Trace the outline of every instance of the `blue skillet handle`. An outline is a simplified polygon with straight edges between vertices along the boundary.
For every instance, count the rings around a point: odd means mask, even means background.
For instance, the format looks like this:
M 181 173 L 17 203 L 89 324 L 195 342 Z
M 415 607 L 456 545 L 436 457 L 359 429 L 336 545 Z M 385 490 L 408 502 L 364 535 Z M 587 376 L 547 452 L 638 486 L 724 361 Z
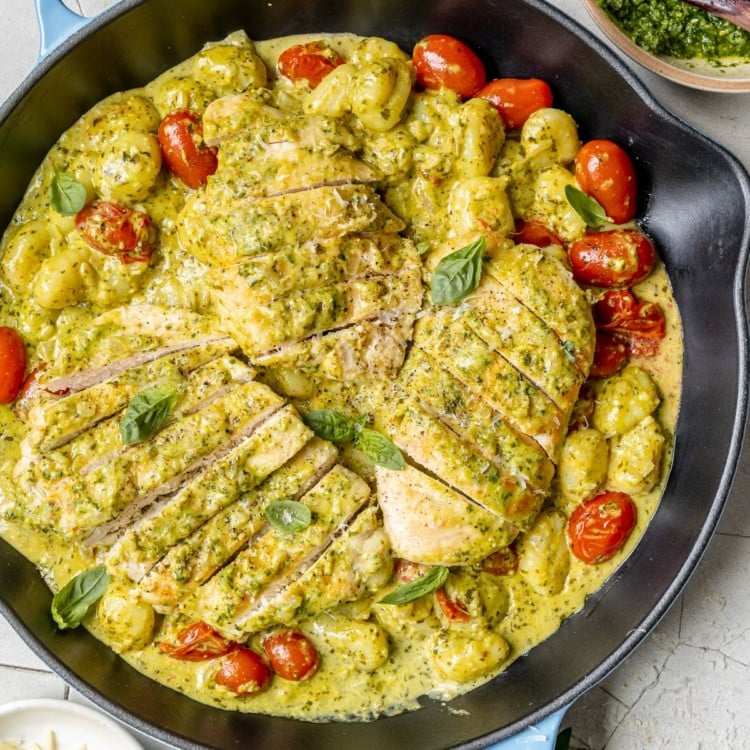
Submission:
M 567 710 L 566 708 L 552 714 L 532 727 L 528 728 L 508 739 L 487 747 L 486 750 L 554 750 L 561 722 Z
M 67 8 L 60 0 L 35 0 L 35 6 L 40 33 L 40 41 L 39 60 L 43 59 L 57 46 L 89 22 L 88 18 L 80 16 Z

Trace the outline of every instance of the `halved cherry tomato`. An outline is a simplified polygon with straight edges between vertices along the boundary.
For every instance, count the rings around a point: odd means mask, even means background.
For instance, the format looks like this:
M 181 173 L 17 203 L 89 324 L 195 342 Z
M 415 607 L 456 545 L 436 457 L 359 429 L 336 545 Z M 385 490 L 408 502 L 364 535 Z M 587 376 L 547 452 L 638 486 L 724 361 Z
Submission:
M 204 141 L 201 120 L 198 114 L 189 110 L 180 110 L 168 114 L 161 122 L 158 129 L 158 141 L 160 145 L 163 160 L 169 170 L 190 188 L 196 189 L 206 184 L 208 177 L 216 172 L 218 166 L 217 149 L 206 145 Z
M 593 306 L 592 310 L 595 323 L 598 329 L 626 342 L 631 356 L 652 356 L 658 349 L 659 343 L 666 333 L 666 321 L 663 311 L 656 303 L 638 300 L 630 290 L 612 290 L 607 292 Z
M 435 598 L 443 614 L 448 621 L 453 622 L 467 622 L 471 620 L 471 616 L 467 609 L 465 604 L 459 599 L 451 599 L 443 586 L 435 591 Z
M 344 59 L 333 49 L 320 41 L 315 41 L 304 44 L 295 45 L 283 51 L 279 57 L 277 65 L 279 73 L 283 76 L 294 82 L 302 80 L 307 81 L 313 89 L 335 68 L 344 63 Z
M 247 647 L 237 645 L 223 657 L 215 675 L 216 684 L 224 687 L 239 695 L 248 695 L 260 692 L 266 689 L 270 683 L 272 676 L 271 670 L 259 654 Z
M 491 80 L 476 93 L 476 97 L 485 99 L 492 103 L 498 110 L 507 128 L 514 129 L 522 127 L 530 115 L 537 110 L 552 106 L 553 98 L 549 85 L 541 79 L 526 79 L 505 78 Z
M 506 547 L 491 554 L 482 560 L 481 567 L 482 572 L 498 576 L 511 575 L 517 571 L 519 561 L 517 552 L 514 547 Z
M 629 221 L 635 216 L 637 205 L 637 189 L 635 168 L 628 154 L 618 145 L 611 140 L 591 140 L 584 144 L 576 156 L 574 173 L 580 188 L 586 193 L 597 200 L 613 222 L 619 224 Z
M 105 254 L 116 257 L 124 263 L 141 262 L 148 262 L 152 254 L 155 231 L 148 215 L 141 211 L 130 209 L 121 204 L 103 200 L 97 200 L 88 204 L 76 215 L 75 224 L 77 230 L 92 248 Z
M 414 47 L 412 58 L 418 83 L 428 89 L 448 88 L 465 99 L 473 96 L 482 88 L 486 80 L 485 68 L 479 58 L 469 47 L 459 40 L 446 34 L 433 34 L 422 38 Z
M 317 668 L 319 659 L 317 650 L 310 640 L 303 634 L 297 631 L 289 630 L 282 630 L 271 634 L 263 640 L 262 646 L 274 672 L 281 677 L 289 680 L 300 681 L 312 676 Z
M 425 575 L 429 568 L 428 566 L 398 558 L 394 562 L 394 576 L 400 583 L 409 583 Z
M 530 220 L 516 219 L 513 239 L 518 244 L 531 244 L 541 248 L 554 244 L 563 246 L 563 241 L 556 235 L 543 223 L 537 220 Z
M 624 367 L 628 359 L 628 349 L 625 343 L 611 334 L 603 331 L 597 331 L 594 357 L 589 376 L 596 379 L 607 378 L 615 374 Z
M 226 639 L 204 622 L 195 622 L 182 629 L 177 636 L 177 645 L 170 644 L 163 642 L 159 644 L 162 651 L 175 658 L 187 661 L 200 661 L 213 659 L 228 653 L 237 645 Z
M 655 265 L 655 247 L 647 236 L 637 230 L 615 229 L 606 231 L 590 233 L 570 244 L 568 253 L 574 277 L 580 283 L 607 288 L 613 288 L 631 286 L 647 277 Z
M 612 558 L 623 546 L 634 528 L 636 519 L 636 507 L 630 496 L 621 492 L 605 491 L 578 505 L 571 514 L 568 526 L 568 534 L 573 554 L 585 563 L 597 564 Z
M 26 353 L 23 341 L 17 331 L 13 327 L 3 326 L 0 330 L 0 404 L 9 404 L 16 398 L 22 386 L 26 365 Z

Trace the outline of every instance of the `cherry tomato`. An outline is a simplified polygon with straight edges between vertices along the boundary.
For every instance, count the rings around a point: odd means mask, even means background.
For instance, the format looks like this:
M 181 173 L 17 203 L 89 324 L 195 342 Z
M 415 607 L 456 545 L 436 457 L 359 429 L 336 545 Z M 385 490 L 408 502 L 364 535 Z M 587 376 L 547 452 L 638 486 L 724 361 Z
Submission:
M 344 63 L 344 59 L 334 50 L 320 41 L 315 41 L 304 44 L 295 45 L 283 51 L 279 57 L 277 65 L 279 73 L 283 76 L 294 82 L 302 80 L 307 81 L 313 89 L 335 68 Z
M 162 651 L 175 658 L 187 661 L 200 661 L 217 658 L 230 652 L 235 645 L 230 641 L 224 638 L 207 624 L 203 622 L 196 622 L 185 627 L 177 635 L 177 645 L 161 642 L 160 647 Z
M 75 224 L 78 231 L 92 248 L 105 254 L 116 257 L 124 263 L 141 262 L 148 262 L 152 254 L 155 231 L 148 215 L 141 211 L 130 209 L 121 204 L 103 200 L 97 200 L 88 204 L 76 215 Z
M 485 99 L 494 105 L 499 112 L 507 128 L 514 129 L 521 128 L 530 115 L 537 110 L 552 106 L 553 98 L 549 85 L 541 79 L 526 79 L 504 78 L 490 81 L 476 93 L 476 97 Z
M 658 349 L 659 343 L 666 333 L 666 321 L 662 310 L 656 303 L 638 300 L 630 290 L 612 290 L 607 292 L 593 306 L 593 316 L 597 328 L 625 341 L 631 356 L 652 356 Z
M 459 599 L 451 599 L 443 586 L 435 591 L 435 598 L 443 614 L 448 621 L 453 622 L 467 622 L 471 620 L 471 616 L 467 609 L 465 604 Z
M 224 687 L 239 695 L 249 695 L 263 691 L 269 686 L 272 676 L 271 670 L 259 654 L 247 647 L 237 645 L 223 657 L 215 675 L 216 684 Z
M 627 153 L 614 142 L 607 140 L 593 140 L 584 144 L 576 156 L 574 173 L 577 181 L 583 191 L 597 200 L 614 223 L 620 224 L 630 220 L 635 216 L 637 205 L 637 189 L 635 169 L 633 163 Z
M 433 34 L 423 38 L 414 47 L 412 58 L 418 83 L 428 89 L 448 88 L 465 99 L 473 96 L 482 88 L 486 80 L 484 66 L 475 53 L 465 44 L 452 36 L 441 34 Z
M 589 376 L 596 379 L 606 378 L 610 377 L 622 369 L 628 360 L 628 349 L 625 343 L 611 334 L 603 331 L 597 331 L 594 357 Z
M 16 398 L 22 386 L 26 365 L 26 353 L 24 344 L 18 332 L 13 327 L 3 326 L 0 330 L 0 404 L 9 404 Z
M 554 244 L 563 246 L 563 241 L 556 235 L 544 224 L 540 221 L 536 220 L 530 220 L 516 219 L 513 239 L 518 244 L 531 244 L 541 248 Z
M 518 555 L 516 551 L 513 547 L 506 547 L 493 553 L 484 559 L 481 564 L 482 572 L 497 576 L 511 575 L 516 572 L 518 565 Z
M 636 519 L 636 507 L 631 498 L 625 493 L 612 491 L 605 491 L 578 505 L 571 514 L 568 526 L 568 534 L 573 554 L 582 561 L 591 564 L 598 564 L 611 558 L 622 548 L 634 528 Z
M 428 566 L 402 559 L 397 559 L 394 564 L 394 576 L 400 583 L 409 583 L 425 575 L 429 568 Z
M 317 668 L 319 659 L 317 650 L 310 640 L 303 634 L 297 631 L 289 630 L 283 630 L 273 633 L 264 639 L 262 646 L 274 672 L 282 678 L 297 681 L 303 680 L 312 676 Z
M 190 188 L 196 189 L 206 184 L 208 177 L 216 172 L 218 166 L 217 149 L 207 146 L 203 140 L 203 134 L 200 116 L 196 113 L 189 110 L 180 110 L 168 114 L 161 122 L 158 129 L 158 141 L 160 145 L 163 161 L 171 172 Z
M 607 288 L 631 286 L 648 276 L 655 264 L 655 247 L 647 236 L 636 230 L 616 229 L 606 231 L 590 233 L 570 244 L 568 253 L 574 277 L 581 283 Z

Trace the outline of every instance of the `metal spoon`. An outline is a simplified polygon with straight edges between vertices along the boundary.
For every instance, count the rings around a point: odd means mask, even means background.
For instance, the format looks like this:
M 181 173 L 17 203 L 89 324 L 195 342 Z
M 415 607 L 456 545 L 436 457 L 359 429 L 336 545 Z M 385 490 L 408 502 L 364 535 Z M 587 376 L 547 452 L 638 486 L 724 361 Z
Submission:
M 726 20 L 738 26 L 750 31 L 750 0 L 684 0 L 685 2 L 709 12 Z

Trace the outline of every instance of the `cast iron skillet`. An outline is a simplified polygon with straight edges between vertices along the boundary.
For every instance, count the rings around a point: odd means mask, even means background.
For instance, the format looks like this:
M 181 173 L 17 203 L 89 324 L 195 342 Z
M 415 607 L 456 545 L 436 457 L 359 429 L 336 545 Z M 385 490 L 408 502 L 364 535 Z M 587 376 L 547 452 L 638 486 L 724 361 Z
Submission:
M 643 640 L 680 592 L 698 562 L 717 523 L 730 488 L 742 440 L 747 402 L 747 335 L 743 298 L 750 232 L 750 181 L 734 157 L 660 108 L 629 70 L 577 24 L 539 0 L 425 0 L 416 4 L 397 0 L 212 0 L 126 0 L 78 32 L 46 58 L 0 111 L 0 226 L 7 224 L 34 170 L 58 135 L 91 105 L 113 91 L 142 84 L 167 67 L 195 52 L 203 43 L 242 26 L 255 39 L 306 31 L 345 31 L 389 37 L 408 50 L 426 33 L 449 32 L 467 41 L 481 55 L 491 76 L 544 77 L 553 87 L 556 105 L 575 114 L 583 138 L 606 137 L 625 144 L 636 161 L 642 196 L 639 215 L 660 248 L 673 284 L 684 324 L 685 350 L 683 403 L 677 431 L 674 468 L 664 498 L 642 541 L 612 579 L 552 636 L 492 682 L 446 705 L 427 700 L 418 712 L 361 724 L 312 724 L 225 712 L 205 707 L 144 678 L 85 632 L 56 633 L 47 614 L 51 596 L 32 566 L 5 543 L 0 543 L 1 609 L 21 635 L 48 664 L 85 695 L 132 726 L 182 748 L 233 748 L 246 743 L 257 750 L 382 748 L 479 748 L 513 735 L 559 711 L 609 673 Z

